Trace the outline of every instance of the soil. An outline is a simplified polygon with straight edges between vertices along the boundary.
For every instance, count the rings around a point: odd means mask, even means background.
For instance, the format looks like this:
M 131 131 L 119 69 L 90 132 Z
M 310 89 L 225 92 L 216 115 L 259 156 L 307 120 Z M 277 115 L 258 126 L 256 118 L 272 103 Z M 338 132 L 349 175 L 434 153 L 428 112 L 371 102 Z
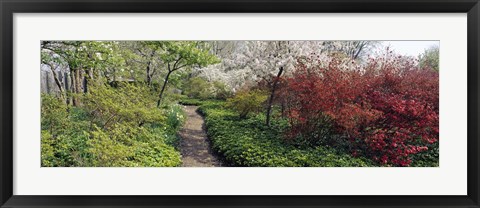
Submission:
M 179 136 L 181 137 L 180 146 L 181 153 L 182 155 L 183 167 L 219 167 L 223 166 L 221 160 L 212 152 L 208 138 L 206 134 L 203 117 L 197 112 L 198 106 L 185 106 L 185 112 L 187 117 L 184 125 L 179 132 Z

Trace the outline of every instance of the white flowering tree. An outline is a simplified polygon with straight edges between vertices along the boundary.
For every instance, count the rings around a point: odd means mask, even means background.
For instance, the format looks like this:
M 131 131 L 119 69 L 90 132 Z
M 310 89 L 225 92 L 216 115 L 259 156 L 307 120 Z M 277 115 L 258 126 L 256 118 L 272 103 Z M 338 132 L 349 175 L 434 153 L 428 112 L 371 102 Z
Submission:
M 273 101 L 278 80 L 283 74 L 287 75 L 293 72 L 296 63 L 299 58 L 307 56 L 316 56 L 316 60 L 323 60 L 322 63 L 328 64 L 331 59 L 331 54 L 342 54 L 337 57 L 352 61 L 352 63 L 346 61 L 344 65 L 346 69 L 350 68 L 353 62 L 360 61 L 364 58 L 368 51 L 375 47 L 376 42 L 372 41 L 215 41 L 211 43 L 212 45 L 212 51 L 222 59 L 222 63 L 200 69 L 199 74 L 210 81 L 219 80 L 230 86 L 234 92 L 242 86 L 247 85 L 263 80 L 267 81 L 270 87 L 270 95 L 267 105 L 267 125 L 269 124 L 272 102 Z
M 221 81 L 231 87 L 234 91 L 244 85 L 249 83 L 256 82 L 265 77 L 273 76 L 277 75 L 281 65 L 284 69 L 284 73 L 287 75 L 293 71 L 297 59 L 303 56 L 317 56 L 316 59 L 321 59 L 323 63 L 327 64 L 332 56 L 355 62 L 363 62 L 369 53 L 378 45 L 378 41 L 212 41 L 212 52 L 223 60 L 220 64 L 208 66 L 199 70 L 199 75 L 210 81 L 215 80 Z
M 235 90 L 246 84 L 263 80 L 267 81 L 270 86 L 270 94 L 267 105 L 267 118 L 266 122 L 269 126 L 270 120 L 271 108 L 274 97 L 277 84 L 280 77 L 285 72 L 291 72 L 294 68 L 295 63 L 299 57 L 311 54 L 320 51 L 323 47 L 323 41 L 228 41 L 212 42 L 214 51 L 223 61 L 219 64 L 200 69 L 201 75 L 205 77 L 209 80 L 220 80 L 230 86 Z

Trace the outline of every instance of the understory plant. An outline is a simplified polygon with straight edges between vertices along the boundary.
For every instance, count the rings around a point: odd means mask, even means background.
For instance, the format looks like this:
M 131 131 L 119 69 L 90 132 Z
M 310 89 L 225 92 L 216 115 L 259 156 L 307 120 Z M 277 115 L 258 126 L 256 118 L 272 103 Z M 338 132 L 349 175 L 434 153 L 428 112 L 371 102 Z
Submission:
M 372 166 L 373 162 L 366 158 L 355 158 L 347 154 L 337 151 L 331 147 L 321 146 L 300 148 L 285 142 L 281 139 L 284 131 L 288 128 L 288 122 L 285 120 L 274 120 L 269 128 L 264 122 L 264 115 L 253 116 L 246 119 L 239 119 L 236 112 L 223 107 L 221 104 L 211 105 L 203 105 L 199 108 L 206 120 L 207 133 L 212 143 L 213 149 L 221 155 L 229 163 L 234 166 L 263 167 L 353 167 Z
M 170 109 L 159 109 L 154 104 L 155 97 L 149 95 L 147 87 L 126 84 L 113 87 L 108 85 L 92 86 L 87 94 L 81 95 L 82 106 L 68 106 L 49 94 L 42 94 L 42 166 L 67 167 L 73 166 L 80 167 L 161 167 L 179 166 L 181 162 L 180 152 L 174 148 L 177 142 L 176 133 L 185 119 L 179 106 L 175 106 Z

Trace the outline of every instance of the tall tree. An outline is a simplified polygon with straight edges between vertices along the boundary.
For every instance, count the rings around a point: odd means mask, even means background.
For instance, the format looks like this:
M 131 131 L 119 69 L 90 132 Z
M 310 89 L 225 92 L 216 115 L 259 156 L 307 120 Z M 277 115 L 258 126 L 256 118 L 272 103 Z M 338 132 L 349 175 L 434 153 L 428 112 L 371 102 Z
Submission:
M 123 63 L 122 58 L 117 54 L 118 42 L 112 41 L 41 41 L 42 62 L 57 62 L 57 64 L 64 64 L 68 66 L 71 83 L 70 88 L 70 94 L 73 106 L 77 106 L 80 105 L 80 101 L 76 95 L 82 93 L 87 93 L 89 80 L 93 78 L 94 74 L 99 73 L 99 71 L 104 70 L 108 68 L 115 67 Z M 50 57 L 55 57 L 54 59 Z
M 208 65 L 220 62 L 216 56 L 211 54 L 209 49 L 206 49 L 204 44 L 200 44 L 200 42 L 194 41 L 168 41 L 166 42 L 152 42 L 151 45 L 157 45 L 164 50 L 159 54 L 164 64 L 167 66 L 167 71 L 159 94 L 157 103 L 157 107 L 160 107 L 163 96 L 170 77 L 172 73 L 179 70 L 184 68 L 195 67 L 204 67 Z
M 424 51 L 424 53 L 420 54 L 418 58 L 419 60 L 419 67 L 422 69 L 430 69 L 435 71 L 439 71 L 439 47 L 437 46 L 432 46 Z
M 158 42 L 146 41 L 126 41 L 121 43 L 123 48 L 122 52 L 125 58 L 128 67 L 135 77 L 145 80 L 148 86 L 152 86 L 154 80 L 157 75 L 158 77 L 158 69 L 164 66 L 159 54 L 163 52 L 161 46 Z
M 367 54 L 378 45 L 379 41 L 326 41 L 324 43 L 323 42 L 324 48 L 322 52 L 334 53 L 338 53 L 343 54 L 350 58 L 354 60 L 360 59 L 360 60 L 364 59 Z
M 72 95 L 80 92 L 80 86 L 78 83 L 80 82 L 79 71 L 81 67 L 82 62 L 80 59 L 80 51 L 82 51 L 83 47 L 81 47 L 82 41 L 44 41 L 41 43 L 42 53 L 42 62 L 46 63 L 50 63 L 53 65 L 52 61 L 56 62 L 65 64 L 68 66 L 71 82 L 70 97 L 71 95 L 72 104 L 75 106 L 79 105 L 79 102 L 76 96 Z M 50 57 L 58 57 L 54 59 Z
M 277 89 L 277 86 L 284 69 L 283 67 L 280 67 L 279 71 L 276 77 L 274 78 L 273 83 L 271 89 L 270 96 L 267 104 L 266 117 L 266 125 L 269 126 L 270 126 L 271 112 L 274 98 L 276 89 Z
M 323 47 L 323 41 L 215 41 L 214 46 L 218 47 L 217 54 L 223 61 L 219 64 L 213 65 L 200 69 L 200 75 L 211 81 L 220 81 L 226 84 L 235 91 L 247 83 L 256 82 L 270 76 L 274 76 L 278 73 L 279 67 L 284 66 L 284 72 L 291 73 L 294 68 L 295 63 L 298 58 L 304 56 L 314 53 L 319 53 Z

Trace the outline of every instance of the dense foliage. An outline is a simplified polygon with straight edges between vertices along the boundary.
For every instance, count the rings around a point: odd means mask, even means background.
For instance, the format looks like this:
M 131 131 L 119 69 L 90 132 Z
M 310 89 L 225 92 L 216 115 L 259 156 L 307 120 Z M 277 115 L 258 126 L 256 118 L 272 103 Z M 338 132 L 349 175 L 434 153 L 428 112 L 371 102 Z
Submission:
M 438 46 L 434 46 L 427 49 L 423 53 L 419 55 L 419 66 L 420 68 L 429 69 L 436 71 L 439 71 L 439 65 L 440 51 Z
M 289 138 L 308 138 L 314 142 L 321 141 L 327 144 L 341 143 L 347 146 L 353 155 L 364 155 L 382 164 L 389 164 L 399 166 L 409 166 L 412 162 L 412 155 L 425 151 L 438 145 L 439 129 L 439 98 L 438 73 L 430 70 L 420 70 L 411 66 L 406 68 L 392 62 L 383 63 L 379 70 L 380 60 L 372 59 L 363 70 L 343 70 L 340 61 L 334 60 L 326 67 L 321 67 L 312 60 L 299 63 L 294 74 L 286 80 L 287 86 L 285 94 L 288 100 L 288 116 L 290 120 L 291 128 L 288 133 Z M 339 136 L 332 136 L 328 134 L 331 125 Z
M 245 118 L 251 113 L 257 113 L 261 111 L 262 109 L 262 105 L 267 99 L 267 94 L 264 92 L 260 90 L 243 90 L 241 91 L 236 93 L 236 95 L 232 98 L 227 99 L 227 105 L 231 108 L 233 109 L 239 114 L 240 118 Z
M 194 77 L 185 82 L 184 86 L 182 87 L 183 91 L 183 94 L 191 98 L 204 100 L 209 99 L 220 99 L 224 100 L 232 96 L 231 90 L 223 83 L 219 81 L 209 82 L 203 78 L 199 77 Z
M 172 106 L 168 109 L 159 109 L 154 106 L 154 97 L 141 96 L 141 90 L 146 90 L 132 85 L 127 85 L 116 88 L 105 86 L 99 86 L 91 89 L 90 93 L 80 98 L 84 104 L 82 108 L 68 106 L 52 96 L 46 94 L 42 94 L 42 166 L 98 166 L 102 167 L 133 166 L 177 166 L 181 164 L 180 154 L 175 148 L 177 131 L 184 119 L 182 109 L 176 106 Z
M 224 108 L 222 103 L 214 102 L 201 105 L 200 111 L 205 115 L 208 134 L 212 142 L 214 150 L 218 151 L 231 165 L 238 166 L 265 167 L 334 167 L 345 166 L 349 167 L 360 166 L 370 166 L 373 164 L 368 159 L 360 158 L 354 158 L 347 154 L 339 152 L 329 147 L 320 146 L 301 149 L 283 142 L 281 138 L 284 130 L 287 128 L 288 124 L 285 120 L 278 120 L 272 123 L 271 129 L 264 125 L 262 114 L 246 119 L 242 119 L 234 112 Z

